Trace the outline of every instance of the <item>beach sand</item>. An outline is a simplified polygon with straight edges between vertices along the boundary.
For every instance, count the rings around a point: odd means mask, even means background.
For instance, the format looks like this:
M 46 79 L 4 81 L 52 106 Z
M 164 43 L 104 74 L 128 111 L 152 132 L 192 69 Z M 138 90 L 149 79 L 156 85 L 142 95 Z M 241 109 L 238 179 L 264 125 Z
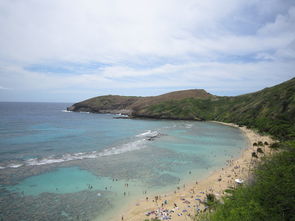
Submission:
M 205 178 L 201 180 L 194 179 L 194 174 L 191 174 L 192 178 L 190 183 L 181 186 L 171 193 L 157 196 L 153 195 L 148 195 L 124 207 L 120 214 L 116 215 L 113 220 L 142 221 L 156 217 L 155 213 L 151 213 L 148 217 L 145 213 L 157 211 L 163 215 L 165 210 L 170 210 L 169 215 L 171 215 L 171 220 L 180 221 L 190 220 L 190 216 L 195 216 L 197 209 L 204 210 L 204 205 L 199 201 L 203 201 L 208 193 L 213 193 L 217 198 L 221 198 L 225 193 L 223 191 L 231 187 L 238 185 L 234 180 L 237 179 L 247 180 L 255 163 L 255 161 L 260 160 L 252 157 L 252 152 L 256 151 L 258 147 L 253 147 L 253 143 L 258 141 L 267 142 L 270 144 L 274 142 L 269 136 L 262 136 L 252 130 L 248 129 L 245 127 L 239 127 L 248 139 L 248 147 L 242 151 L 240 156 L 235 159 L 228 159 L 226 166 L 210 174 Z M 267 145 L 261 148 L 265 154 L 269 154 L 270 150 Z M 228 126 L 237 127 L 237 125 L 226 123 L 221 123 Z M 258 154 L 258 156 L 262 156 L 264 154 Z M 172 209 L 175 212 L 171 212 Z

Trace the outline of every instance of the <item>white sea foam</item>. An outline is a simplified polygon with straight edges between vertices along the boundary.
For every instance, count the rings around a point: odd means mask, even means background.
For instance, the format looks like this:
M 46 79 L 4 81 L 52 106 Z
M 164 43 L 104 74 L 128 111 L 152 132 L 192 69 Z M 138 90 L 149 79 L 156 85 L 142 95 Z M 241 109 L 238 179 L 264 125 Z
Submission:
M 17 168 L 23 166 L 23 164 L 10 164 L 6 167 L 13 168 Z
M 146 131 L 140 134 L 136 135 L 136 137 L 152 137 L 160 135 L 159 134 L 159 132 L 157 131 L 153 131 L 149 130 L 147 131 Z
M 119 145 L 110 147 L 101 151 L 83 152 L 73 153 L 71 154 L 69 153 L 61 155 L 53 155 L 48 157 L 42 158 L 35 158 L 29 159 L 24 161 L 24 163 L 11 163 L 6 166 L 7 167 L 1 166 L 0 165 L 0 169 L 11 168 L 17 168 L 23 166 L 37 166 L 51 164 L 60 163 L 68 161 L 77 160 L 88 159 L 92 159 L 100 157 L 104 157 L 114 155 L 116 155 L 128 152 L 145 148 L 149 138 L 160 135 L 158 131 L 153 131 L 149 130 L 145 132 L 136 136 L 137 138 L 138 139 Z
M 69 154 L 65 154 L 59 157 L 57 156 L 53 156 L 46 158 L 42 158 L 40 159 L 36 158 L 30 159 L 26 161 L 26 165 L 31 166 L 40 165 L 44 165 L 49 164 L 58 163 L 75 160 L 90 159 L 96 158 L 98 155 L 96 151 L 92 151 L 94 152 L 79 153 Z
M 119 113 L 120 114 L 116 114 L 115 117 L 116 118 L 128 118 L 129 116 L 128 115 Z
M 84 152 L 82 152 L 70 154 L 65 154 L 61 156 L 53 156 L 46 158 L 37 158 L 29 159 L 25 161 L 25 165 L 30 166 L 37 166 L 49 164 L 58 163 L 75 160 L 90 159 L 120 154 L 127 152 L 128 152 L 145 148 L 146 139 L 140 139 L 142 140 L 138 140 L 127 143 L 117 146 L 108 148 L 100 152 L 95 151 L 89 152 L 82 153 Z
M 37 165 L 45 165 L 47 164 L 58 163 L 66 161 L 62 158 L 44 158 L 42 159 L 30 159 L 26 161 L 26 165 L 30 166 Z
M 128 118 L 130 116 L 120 113 L 119 113 L 114 116 L 119 117 L 123 117 Z
M 11 168 L 17 168 L 23 166 L 36 166 L 52 164 L 65 162 L 67 161 L 87 159 L 92 159 L 100 157 L 104 157 L 114 155 L 116 155 L 128 152 L 145 148 L 148 141 L 148 138 L 159 135 L 160 134 L 156 131 L 152 131 L 150 130 L 136 136 L 137 137 L 141 137 L 141 139 L 134 140 L 130 142 L 115 146 L 110 147 L 99 152 L 98 151 L 86 152 L 80 152 L 76 153 L 59 155 L 59 156 L 55 155 L 44 158 L 34 158 L 24 161 L 24 163 L 11 163 L 6 166 L 7 167 L 1 166 L 0 165 L 0 169 Z
M 73 111 L 63 110 L 61 111 L 67 113 L 71 112 Z
M 90 114 L 90 112 L 83 111 L 79 111 L 79 113 L 83 113 Z
M 190 129 L 188 128 L 192 128 L 193 125 L 191 124 L 185 124 L 185 128 Z
M 123 153 L 132 151 L 142 149 L 146 147 L 145 142 L 146 144 L 146 140 L 144 139 L 140 139 L 142 140 L 139 140 L 131 142 L 121 145 L 117 147 L 114 147 L 106 149 L 102 152 L 97 155 L 101 156 L 107 156 L 121 154 Z

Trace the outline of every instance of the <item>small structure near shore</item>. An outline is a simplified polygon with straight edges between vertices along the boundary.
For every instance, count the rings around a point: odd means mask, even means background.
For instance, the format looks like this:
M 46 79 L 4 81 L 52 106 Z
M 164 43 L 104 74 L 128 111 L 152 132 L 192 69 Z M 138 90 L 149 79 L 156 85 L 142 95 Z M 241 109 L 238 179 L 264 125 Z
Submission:
M 235 182 L 238 184 L 243 184 L 244 182 L 244 180 L 240 179 L 235 179 Z

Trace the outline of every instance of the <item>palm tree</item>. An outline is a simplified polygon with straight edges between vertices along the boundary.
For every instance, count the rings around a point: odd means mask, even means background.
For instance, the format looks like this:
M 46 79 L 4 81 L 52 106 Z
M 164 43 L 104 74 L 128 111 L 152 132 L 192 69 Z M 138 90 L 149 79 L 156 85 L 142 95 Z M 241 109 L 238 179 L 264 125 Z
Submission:
M 215 209 L 219 202 L 216 198 L 214 194 L 210 193 L 208 194 L 206 194 L 206 201 L 205 199 L 204 204 L 208 207 L 209 211 L 210 213 L 212 209 Z

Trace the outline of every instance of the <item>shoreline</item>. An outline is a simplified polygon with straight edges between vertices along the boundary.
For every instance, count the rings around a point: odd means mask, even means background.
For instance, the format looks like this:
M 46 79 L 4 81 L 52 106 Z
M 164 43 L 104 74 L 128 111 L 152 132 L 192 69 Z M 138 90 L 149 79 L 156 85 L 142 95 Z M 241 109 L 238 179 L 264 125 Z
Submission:
M 190 216 L 194 216 L 197 210 L 202 212 L 204 209 L 204 205 L 200 202 L 205 200 L 206 194 L 213 193 L 219 200 L 225 193 L 224 191 L 230 187 L 236 186 L 235 179 L 247 180 L 251 173 L 251 169 L 253 165 L 252 152 L 256 151 L 257 147 L 253 147 L 253 143 L 260 141 L 270 144 L 274 142 L 273 139 L 268 136 L 261 135 L 252 130 L 234 124 L 214 121 L 209 121 L 212 122 L 217 123 L 232 127 L 239 128 L 244 135 L 247 140 L 248 138 L 248 144 L 246 148 L 242 150 L 239 156 L 235 158 L 228 159 L 225 168 L 220 168 L 208 174 L 207 176 L 200 180 L 193 180 L 194 173 L 192 175 L 192 180 L 173 192 L 156 196 L 154 195 L 148 195 L 148 201 L 145 197 L 131 202 L 130 204 L 123 206 L 119 213 L 114 216 L 111 220 L 113 221 L 117 220 L 142 221 L 156 217 L 155 213 L 164 215 L 171 216 L 171 220 L 180 221 L 189 220 Z M 264 154 L 269 154 L 270 152 L 268 146 L 262 147 Z M 151 213 L 148 217 L 146 213 Z M 170 211 L 167 214 L 166 211 Z

